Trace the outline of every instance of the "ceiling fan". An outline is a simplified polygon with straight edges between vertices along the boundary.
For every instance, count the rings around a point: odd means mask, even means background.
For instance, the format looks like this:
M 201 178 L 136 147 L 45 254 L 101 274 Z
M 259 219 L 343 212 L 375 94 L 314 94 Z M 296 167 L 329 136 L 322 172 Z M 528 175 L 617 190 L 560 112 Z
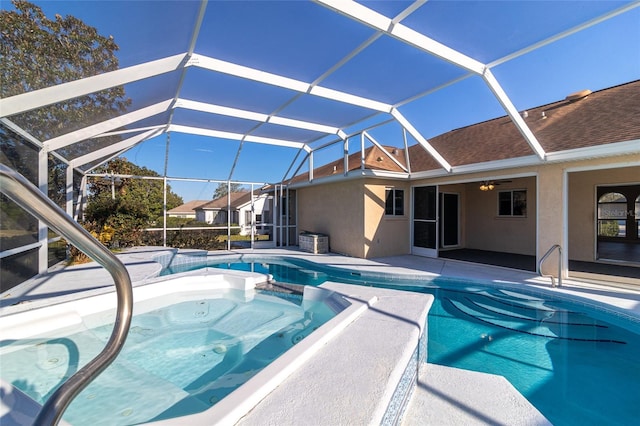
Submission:
M 479 189 L 482 191 L 489 191 L 494 189 L 494 188 L 502 183 L 508 183 L 513 182 L 510 180 L 486 180 L 488 181 L 483 181 L 480 185 Z

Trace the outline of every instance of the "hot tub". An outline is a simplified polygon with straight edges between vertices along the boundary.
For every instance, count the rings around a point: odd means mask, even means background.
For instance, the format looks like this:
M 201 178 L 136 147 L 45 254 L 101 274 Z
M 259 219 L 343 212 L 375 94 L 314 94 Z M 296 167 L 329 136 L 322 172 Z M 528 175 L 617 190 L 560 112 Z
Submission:
M 134 317 L 125 346 L 118 359 L 77 397 L 68 408 L 63 418 L 71 423 L 112 424 L 152 423 L 175 424 L 222 421 L 233 424 L 284 380 L 318 349 L 366 309 L 366 303 L 351 301 L 328 289 L 305 287 L 300 300 L 257 291 L 255 276 L 232 275 L 207 269 L 161 278 L 134 289 Z M 0 353 L 3 396 L 1 413 L 3 424 L 23 424 L 26 419 L 35 417 L 39 408 L 56 387 L 99 352 L 109 337 L 115 313 L 115 294 L 107 293 L 0 317 L 0 327 L 3 331 Z

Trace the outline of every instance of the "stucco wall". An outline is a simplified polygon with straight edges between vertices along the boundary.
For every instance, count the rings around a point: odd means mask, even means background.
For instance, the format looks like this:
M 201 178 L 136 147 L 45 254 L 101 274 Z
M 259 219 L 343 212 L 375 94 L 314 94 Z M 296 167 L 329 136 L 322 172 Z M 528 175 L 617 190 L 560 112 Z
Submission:
M 299 232 L 305 231 L 329 234 L 329 242 L 331 251 L 357 257 L 365 257 L 364 226 L 364 189 L 363 180 L 359 179 L 335 183 L 316 185 L 297 189 L 298 225 Z
M 493 190 L 489 191 L 480 191 L 478 182 L 466 184 L 465 222 L 465 244 L 466 248 L 530 255 L 535 255 L 536 251 L 536 177 L 526 177 L 528 178 L 509 179 L 513 181 L 502 183 Z M 527 190 L 527 208 L 525 217 L 504 217 L 498 216 L 498 192 L 504 190 L 523 190 Z
M 551 164 L 540 168 L 538 179 L 539 189 L 538 212 L 539 210 L 538 223 L 539 231 L 537 249 L 537 259 L 541 259 L 545 254 L 552 247 L 557 244 L 564 248 L 566 247 L 563 230 L 564 204 L 563 181 L 564 165 L 560 164 Z M 549 256 L 542 266 L 542 273 L 549 274 L 557 276 L 559 256 Z
M 568 233 L 569 241 L 569 260 L 589 261 L 595 260 L 595 251 L 596 233 L 595 229 L 596 211 L 596 186 L 603 185 L 640 183 L 640 166 L 613 169 L 573 172 L 568 173 L 569 207 L 568 211 L 569 223 Z
M 535 167 L 514 169 L 507 169 L 489 174 L 476 173 L 455 177 L 460 180 L 471 181 L 467 183 L 449 183 L 451 177 L 412 181 L 412 186 L 431 185 L 439 184 L 439 192 L 460 193 L 460 247 L 483 250 L 510 252 L 519 254 L 536 255 L 536 177 L 532 175 L 539 170 Z M 527 214 L 526 218 L 514 217 L 498 217 L 498 191 L 509 189 L 527 189 Z M 497 180 L 509 180 L 513 182 L 503 182 L 491 191 L 483 191 L 479 189 L 480 183 L 486 179 Z M 511 177 L 515 175 L 520 177 Z
M 370 258 L 392 255 L 409 254 L 410 187 L 406 182 L 357 179 L 339 183 L 331 183 L 298 189 L 299 229 L 305 231 L 325 233 L 330 236 L 330 247 L 332 251 L 353 256 Z M 404 190 L 404 216 L 385 216 L 385 191 L 388 186 Z
M 365 185 L 364 200 L 365 221 L 364 228 L 364 252 L 366 258 L 406 254 L 410 253 L 409 231 L 410 227 L 410 187 L 406 182 L 396 181 L 390 181 L 368 180 Z M 404 216 L 385 216 L 385 191 L 387 187 L 404 190 Z
M 460 193 L 461 215 L 460 247 L 542 256 L 554 244 L 561 244 L 563 248 L 569 247 L 569 258 L 577 260 L 593 260 L 594 247 L 595 185 L 640 182 L 640 153 L 626 156 L 505 169 L 484 174 L 479 173 L 418 180 L 408 182 L 371 179 L 354 179 L 339 183 L 327 183 L 298 189 L 299 229 L 330 234 L 331 249 L 336 252 L 358 257 L 377 257 L 410 253 L 411 186 L 440 184 L 440 192 Z M 527 189 L 527 217 L 502 218 L 497 215 L 497 193 L 504 189 Z M 405 189 L 405 217 L 384 217 L 384 190 L 387 185 Z M 601 167 L 608 163 L 613 169 L 570 172 L 568 181 L 569 201 L 569 241 L 564 241 L 564 212 L 563 178 L 565 170 Z M 492 191 L 484 192 L 479 190 L 479 182 L 486 179 L 505 179 L 513 181 L 502 184 Z M 545 270 L 555 271 L 556 256 L 548 258 Z

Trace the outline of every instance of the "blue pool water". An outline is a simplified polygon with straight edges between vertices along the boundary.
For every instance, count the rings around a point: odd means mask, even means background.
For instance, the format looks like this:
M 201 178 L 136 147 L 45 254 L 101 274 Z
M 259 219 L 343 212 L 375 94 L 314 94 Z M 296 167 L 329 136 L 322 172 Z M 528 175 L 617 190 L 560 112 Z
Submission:
M 323 266 L 297 259 L 259 260 L 252 262 L 232 262 L 207 266 L 273 274 L 275 281 L 311 285 L 318 285 L 327 280 L 354 284 L 380 286 L 434 294 L 435 300 L 428 317 L 428 362 L 505 376 L 544 416 L 556 425 L 634 425 L 640 417 L 640 324 L 574 302 L 556 299 L 546 293 L 529 290 L 525 293 L 506 286 L 499 288 L 438 278 L 410 284 L 395 277 L 386 278 L 382 275 L 365 277 L 356 272 Z
M 286 300 L 263 292 L 247 299 L 242 290 L 227 290 L 222 297 L 213 298 L 199 297 L 188 301 L 179 294 L 167 301 L 168 305 L 134 316 L 126 343 L 119 357 L 72 401 L 63 419 L 74 425 L 127 425 L 172 418 L 204 411 L 243 384 L 267 365 L 335 315 L 329 307 L 319 302 L 305 302 L 304 307 L 300 306 L 302 299 L 286 296 Z M 0 341 L 2 353 L 1 377 L 40 403 L 44 403 L 61 383 L 102 350 L 112 331 L 113 324 L 102 324 L 99 314 L 84 318 L 82 323 L 67 329 L 58 331 L 56 337 L 34 338 L 29 341 Z

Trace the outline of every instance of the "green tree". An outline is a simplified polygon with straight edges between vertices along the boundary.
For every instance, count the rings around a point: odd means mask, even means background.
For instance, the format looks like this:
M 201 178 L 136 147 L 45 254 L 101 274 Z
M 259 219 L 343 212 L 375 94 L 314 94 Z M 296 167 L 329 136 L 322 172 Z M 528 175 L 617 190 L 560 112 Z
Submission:
M 84 224 L 89 230 L 93 231 L 105 245 L 121 247 L 139 245 L 143 242 L 142 233 L 144 228 L 161 225 L 158 221 L 163 219 L 163 185 L 162 180 L 157 180 L 130 178 L 103 179 L 99 178 L 95 179 L 87 186 L 90 194 L 85 212 Z M 145 167 L 138 166 L 130 162 L 125 157 L 112 160 L 96 169 L 96 173 L 105 173 L 120 175 L 159 177 L 159 174 Z M 167 185 L 167 210 L 183 204 L 182 198 L 171 191 L 171 187 Z
M 98 34 L 97 30 L 74 17 L 55 15 L 54 19 L 47 18 L 40 7 L 23 0 L 12 0 L 15 10 L 0 10 L 0 32 L 2 40 L 0 44 L 0 96 L 4 98 L 115 70 L 120 66 L 115 53 L 119 48 L 112 36 L 106 37 Z M 116 116 L 125 111 L 132 101 L 125 96 L 124 88 L 120 86 L 61 102 L 11 117 L 12 121 L 39 140 L 43 141 Z M 65 164 L 53 160 L 50 156 L 49 165 L 50 198 L 59 203 L 64 201 Z M 83 142 L 66 147 L 58 151 L 65 157 L 77 156 L 118 141 L 118 135 Z M 11 162 L 20 162 L 21 158 L 15 158 L 19 152 L 15 145 L 22 142 L 10 137 L 4 137 L 1 142 L 3 152 Z
M 230 183 L 229 187 L 226 183 L 219 183 L 213 195 L 213 199 L 217 199 L 224 196 L 229 192 L 239 192 L 243 190 L 242 184 L 236 183 Z
M 610 237 L 618 237 L 620 230 L 619 224 L 617 220 L 599 220 L 599 236 Z

